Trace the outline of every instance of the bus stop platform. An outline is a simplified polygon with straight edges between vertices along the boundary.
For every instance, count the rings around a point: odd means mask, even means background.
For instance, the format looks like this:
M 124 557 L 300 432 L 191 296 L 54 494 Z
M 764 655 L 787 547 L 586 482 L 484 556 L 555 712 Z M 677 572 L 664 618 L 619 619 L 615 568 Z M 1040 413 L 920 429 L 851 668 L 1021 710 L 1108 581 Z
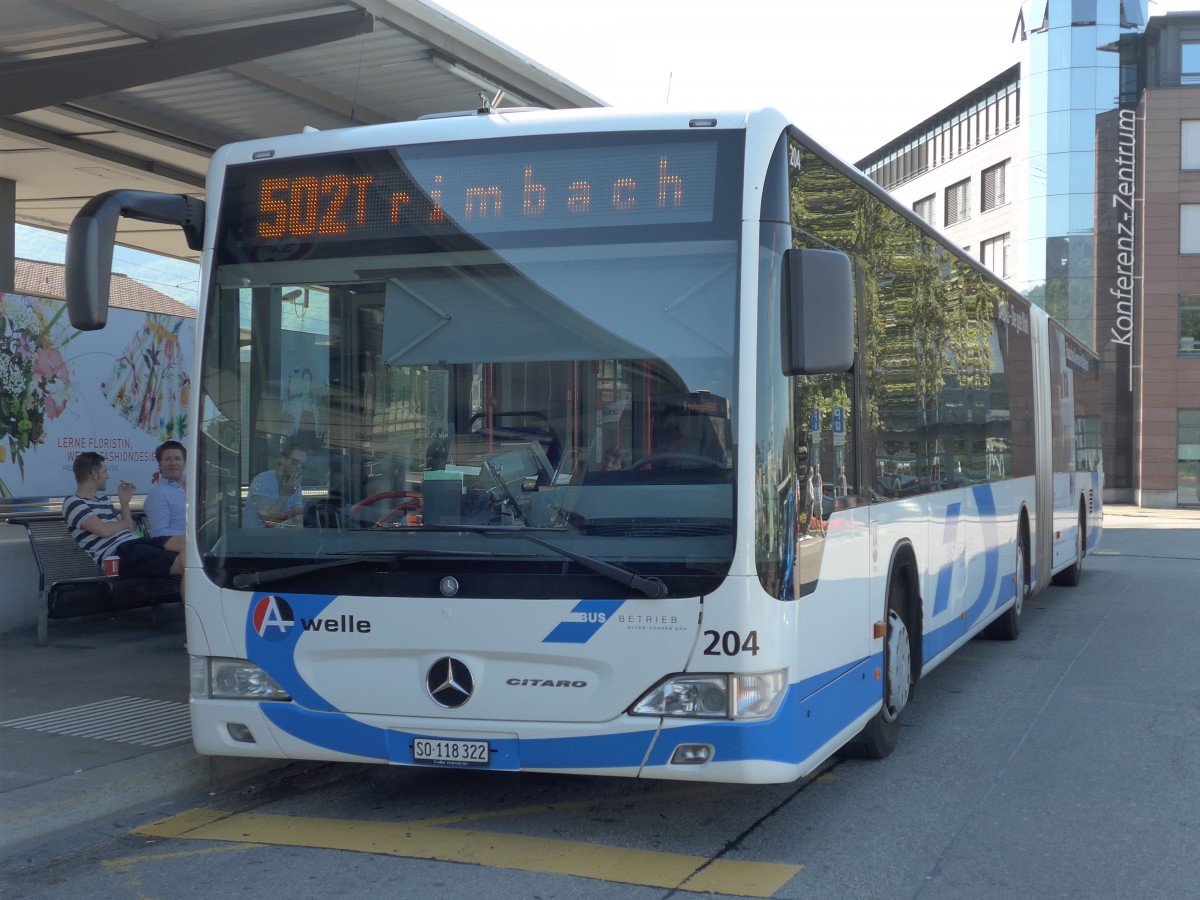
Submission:
M 0 635 L 0 860 L 22 847 L 42 844 L 55 834 L 95 824 L 101 826 L 199 792 L 228 788 L 301 763 L 201 756 L 192 748 L 188 708 L 189 672 L 181 607 L 160 608 L 156 625 L 146 609 L 95 617 L 52 621 L 49 646 L 37 647 L 34 629 L 19 629 Z

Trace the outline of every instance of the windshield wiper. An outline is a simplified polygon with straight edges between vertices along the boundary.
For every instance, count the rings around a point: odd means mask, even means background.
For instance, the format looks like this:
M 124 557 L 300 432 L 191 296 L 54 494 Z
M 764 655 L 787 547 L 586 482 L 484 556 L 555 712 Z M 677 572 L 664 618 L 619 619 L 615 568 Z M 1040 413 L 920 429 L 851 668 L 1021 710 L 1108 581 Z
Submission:
M 495 535 L 517 536 L 536 545 L 550 550 L 577 563 L 588 570 L 607 577 L 619 584 L 633 589 L 652 599 L 664 596 L 669 592 L 666 586 L 658 577 L 646 577 L 624 567 L 572 551 L 538 537 L 521 527 L 456 524 L 452 525 L 424 525 L 423 530 L 440 530 Z
M 635 590 L 652 599 L 664 596 L 668 591 L 666 585 L 657 577 L 646 577 L 626 568 L 571 551 L 536 536 L 522 529 L 505 526 L 464 525 L 426 525 L 420 530 L 465 532 L 487 535 L 510 535 L 519 537 L 571 560 L 591 571 L 609 578 L 617 583 Z M 444 558 L 455 557 L 478 559 L 482 554 L 477 552 L 433 549 L 346 554 L 313 563 L 240 573 L 232 578 L 232 585 L 236 588 L 257 587 L 327 569 L 345 566 L 372 560 L 384 559 L 388 561 L 420 556 Z M 485 554 L 490 557 L 501 557 L 505 554 Z
M 419 556 L 478 558 L 481 554 L 464 551 L 452 551 L 432 549 L 421 550 L 376 552 L 372 553 L 343 554 L 319 562 L 240 573 L 232 578 L 232 585 L 236 588 L 243 588 L 260 586 L 304 575 L 325 569 L 345 566 L 366 561 L 383 559 L 389 561 Z

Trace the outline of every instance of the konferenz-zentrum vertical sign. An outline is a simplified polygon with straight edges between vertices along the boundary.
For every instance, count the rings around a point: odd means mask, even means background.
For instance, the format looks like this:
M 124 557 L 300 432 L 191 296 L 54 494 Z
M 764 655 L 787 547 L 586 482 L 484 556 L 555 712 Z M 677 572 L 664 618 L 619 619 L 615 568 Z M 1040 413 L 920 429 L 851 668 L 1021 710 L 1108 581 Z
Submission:
M 1117 109 L 1117 141 L 1115 162 L 1116 182 L 1110 197 L 1111 206 L 1115 213 L 1115 284 L 1109 288 L 1110 295 L 1115 298 L 1115 322 L 1110 328 L 1110 336 L 1113 343 L 1127 348 L 1129 362 L 1128 369 L 1128 387 L 1133 390 L 1134 356 L 1133 352 L 1135 277 L 1137 257 L 1135 236 L 1136 232 L 1136 109 Z

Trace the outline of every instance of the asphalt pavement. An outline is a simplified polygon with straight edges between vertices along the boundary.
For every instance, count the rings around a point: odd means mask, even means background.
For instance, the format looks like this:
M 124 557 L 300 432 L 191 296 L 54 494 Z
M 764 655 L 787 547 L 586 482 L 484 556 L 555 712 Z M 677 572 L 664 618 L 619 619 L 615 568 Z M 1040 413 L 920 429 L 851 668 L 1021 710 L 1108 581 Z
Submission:
M 49 646 L 37 647 L 32 629 L 0 634 L 0 861 L 21 849 L 45 843 L 57 833 L 97 823 L 133 818 L 164 804 L 201 792 L 232 788 L 248 782 L 271 779 L 310 764 L 210 757 L 196 754 L 190 740 L 188 709 L 189 676 L 182 609 L 160 608 L 156 622 L 148 610 L 51 622 Z M 1120 553 L 1187 559 L 1200 558 L 1200 510 L 1151 510 L 1109 505 L 1104 527 L 1123 529 Z M 1097 554 L 1117 554 L 1102 542 Z
M 34 628 L 0 634 L 0 860 L 25 846 L 43 843 L 56 833 L 107 820 L 120 819 L 195 793 L 228 787 L 288 768 L 288 763 L 200 756 L 192 747 L 188 712 L 189 670 L 181 607 L 161 607 L 156 622 L 150 610 L 51 621 L 49 646 L 37 647 Z

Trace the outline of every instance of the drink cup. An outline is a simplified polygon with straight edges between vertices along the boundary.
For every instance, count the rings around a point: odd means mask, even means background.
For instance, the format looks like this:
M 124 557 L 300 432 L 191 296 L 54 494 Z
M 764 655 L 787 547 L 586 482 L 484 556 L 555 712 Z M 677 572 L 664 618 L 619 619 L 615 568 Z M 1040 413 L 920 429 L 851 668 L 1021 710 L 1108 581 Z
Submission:
M 107 575 L 111 577 L 115 577 L 119 575 L 119 570 L 120 558 L 114 555 L 104 558 L 104 568 Z

